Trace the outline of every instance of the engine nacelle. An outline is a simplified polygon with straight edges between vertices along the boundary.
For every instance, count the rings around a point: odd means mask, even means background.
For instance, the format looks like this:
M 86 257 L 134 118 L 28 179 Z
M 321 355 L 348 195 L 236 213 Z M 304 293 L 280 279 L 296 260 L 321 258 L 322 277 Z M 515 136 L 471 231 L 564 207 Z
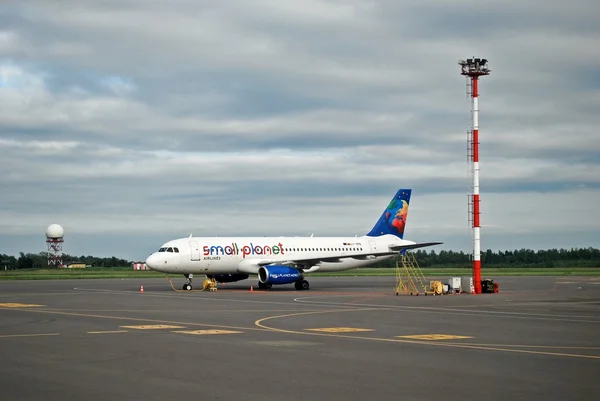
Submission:
M 207 275 L 207 278 L 212 279 L 214 278 L 217 282 L 222 283 L 226 283 L 235 282 L 247 279 L 249 278 L 249 274 L 214 274 L 210 275 Z
M 288 284 L 293 283 L 299 280 L 303 279 L 303 275 L 298 269 L 286 266 L 281 266 L 274 265 L 270 266 L 261 266 L 258 271 L 258 277 L 260 282 L 264 284 Z

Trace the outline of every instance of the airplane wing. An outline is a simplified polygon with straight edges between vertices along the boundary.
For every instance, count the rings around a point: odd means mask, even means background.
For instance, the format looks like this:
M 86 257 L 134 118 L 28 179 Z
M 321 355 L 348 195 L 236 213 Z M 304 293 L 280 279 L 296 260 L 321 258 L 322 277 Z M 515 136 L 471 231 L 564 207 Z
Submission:
M 364 253 L 360 254 L 345 255 L 341 255 L 329 257 L 311 258 L 292 258 L 288 260 L 274 259 L 254 259 L 246 260 L 240 263 L 240 271 L 251 274 L 258 274 L 259 267 L 273 264 L 297 267 L 302 268 L 305 272 L 318 271 L 318 263 L 334 263 L 339 262 L 343 259 L 351 258 L 363 260 L 370 259 L 381 256 L 397 255 L 401 250 L 415 249 L 430 246 L 442 244 L 442 242 L 430 242 L 426 243 L 421 243 L 402 245 L 390 246 L 389 251 Z

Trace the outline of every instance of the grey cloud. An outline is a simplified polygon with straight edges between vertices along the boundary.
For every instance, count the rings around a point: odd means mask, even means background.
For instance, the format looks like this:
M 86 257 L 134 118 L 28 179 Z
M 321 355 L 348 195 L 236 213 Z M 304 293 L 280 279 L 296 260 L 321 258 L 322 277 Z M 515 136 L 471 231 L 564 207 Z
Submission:
M 0 87 L 1 216 L 4 232 L 26 237 L 58 219 L 80 238 L 143 236 L 158 242 L 187 231 L 224 235 L 280 233 L 299 235 L 327 226 L 326 234 L 361 233 L 368 229 L 397 186 L 412 186 L 416 192 L 411 217 L 415 236 L 425 241 L 440 234 L 451 247 L 470 247 L 466 200 L 470 187 L 466 159 L 466 130 L 470 127 L 469 105 L 456 60 L 472 56 L 488 57 L 493 73 L 481 82 L 482 191 L 488 220 L 507 214 L 531 213 L 526 234 L 515 225 L 500 229 L 490 226 L 487 236 L 497 244 L 511 244 L 515 237 L 537 246 L 554 242 L 541 234 L 548 231 L 544 202 L 567 204 L 578 196 L 577 205 L 563 209 L 562 229 L 584 244 L 597 235 L 598 222 L 589 218 L 588 206 L 597 203 L 599 191 L 599 106 L 600 32 L 593 21 L 596 7 L 593 1 L 562 3 L 463 0 L 458 2 L 429 1 L 416 4 L 394 1 L 333 3 L 324 1 L 278 2 L 272 0 L 223 2 L 110 2 L 15 2 L 0 11 L 0 70 L 4 86 Z M 109 252 L 110 241 L 102 240 L 102 252 Z

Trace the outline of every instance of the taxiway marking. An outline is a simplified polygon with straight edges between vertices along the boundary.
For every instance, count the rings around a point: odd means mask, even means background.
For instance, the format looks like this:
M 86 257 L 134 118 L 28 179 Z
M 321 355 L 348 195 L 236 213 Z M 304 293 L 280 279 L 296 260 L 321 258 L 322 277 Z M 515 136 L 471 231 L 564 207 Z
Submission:
M 167 329 L 181 329 L 186 327 L 184 326 L 165 325 L 163 324 L 158 324 L 154 325 L 141 325 L 125 326 L 121 326 L 119 327 L 125 328 L 141 330 L 146 330 Z
M 206 330 L 191 330 L 173 331 L 173 333 L 177 333 L 195 335 L 206 335 L 227 334 L 240 334 L 244 333 L 240 331 L 236 331 L 222 330 L 214 329 L 212 330 L 208 329 Z
M 41 307 L 45 305 L 33 304 L 13 303 L 0 303 L 0 308 L 22 308 L 37 307 Z
M 264 322 L 271 320 L 312 314 L 309 312 L 299 313 L 267 317 L 255 321 L 255 325 L 263 329 L 269 330 L 280 333 L 307 335 L 355 340 L 394 343 L 417 344 L 421 345 L 443 347 L 473 349 L 499 352 L 541 355 L 600 360 L 600 356 L 592 355 L 576 354 L 529 350 L 505 348 L 500 348 L 497 346 L 490 346 L 472 345 L 468 343 L 461 344 L 457 343 L 448 343 L 433 341 L 432 342 L 412 339 L 369 337 L 364 337 L 332 333 L 312 332 L 301 331 L 281 329 L 265 325 Z M 363 310 L 374 310 L 365 308 L 366 309 L 346 310 L 338 310 L 320 311 L 312 313 L 315 314 L 349 312 Z
M 474 338 L 470 336 L 451 335 L 445 334 L 423 334 L 421 335 L 413 335 L 395 336 L 398 338 L 404 338 L 422 340 L 446 340 L 461 339 Z
M 219 327 L 242 330 L 265 331 L 303 335 L 321 336 L 355 340 L 387 342 L 392 343 L 405 343 L 431 346 L 476 349 L 492 351 L 567 357 L 600 360 L 600 356 L 575 354 L 552 352 L 500 348 L 496 345 L 485 346 L 481 345 L 426 341 L 392 338 L 377 338 L 353 336 L 348 334 L 322 333 L 301 331 L 285 330 L 267 326 L 262 323 L 268 320 L 296 316 L 314 314 L 351 312 L 373 310 L 396 310 L 441 313 L 446 313 L 455 309 L 416 307 L 403 307 L 393 308 L 380 305 L 374 305 L 370 308 L 357 308 L 338 304 L 337 306 L 344 309 L 295 313 L 286 315 L 272 316 L 255 321 L 255 327 L 241 327 L 218 325 Z M 164 320 L 119 316 L 112 316 L 88 313 L 70 313 L 57 310 L 26 308 L 21 311 L 55 315 L 76 316 L 129 321 L 183 324 L 191 326 L 217 326 L 213 324 L 207 324 L 192 322 L 172 322 Z M 48 333 L 46 334 L 20 335 L 10 335 L 4 337 L 13 337 L 58 335 L 58 333 Z M 337 303 L 315 302 L 315 304 L 323 304 L 334 307 Z M 528 315 L 535 320 L 535 314 L 521 314 L 522 319 Z M 227 299 L 219 299 L 227 301 L 238 302 L 241 300 Z M 275 302 L 247 301 L 240 302 L 247 302 L 273 303 Z M 587 323 L 600 323 L 600 321 L 583 321 Z M 567 319 L 552 319 L 565 321 Z M 112 294 L 118 293 L 111 290 Z M 301 300 L 297 297 L 296 301 Z M 203 298 L 208 300 L 211 298 Z
M 354 332 L 366 332 L 375 331 L 372 329 L 359 328 L 343 327 L 332 327 L 330 328 L 317 328 L 307 329 L 305 330 L 315 331 L 328 332 L 333 333 Z
M 48 336 L 56 336 L 60 334 L 58 333 L 41 333 L 37 334 L 18 334 L 4 335 L 0 335 L 0 338 L 10 338 L 25 337 L 29 337 Z

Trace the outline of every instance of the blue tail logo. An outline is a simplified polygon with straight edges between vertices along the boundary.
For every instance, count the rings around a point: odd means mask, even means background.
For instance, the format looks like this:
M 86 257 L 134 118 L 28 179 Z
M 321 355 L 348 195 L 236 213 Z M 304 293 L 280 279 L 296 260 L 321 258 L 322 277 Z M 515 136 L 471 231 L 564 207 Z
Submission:
M 367 235 L 373 237 L 388 234 L 394 235 L 402 239 L 404 234 L 407 218 L 410 199 L 412 189 L 399 189 L 371 231 Z

